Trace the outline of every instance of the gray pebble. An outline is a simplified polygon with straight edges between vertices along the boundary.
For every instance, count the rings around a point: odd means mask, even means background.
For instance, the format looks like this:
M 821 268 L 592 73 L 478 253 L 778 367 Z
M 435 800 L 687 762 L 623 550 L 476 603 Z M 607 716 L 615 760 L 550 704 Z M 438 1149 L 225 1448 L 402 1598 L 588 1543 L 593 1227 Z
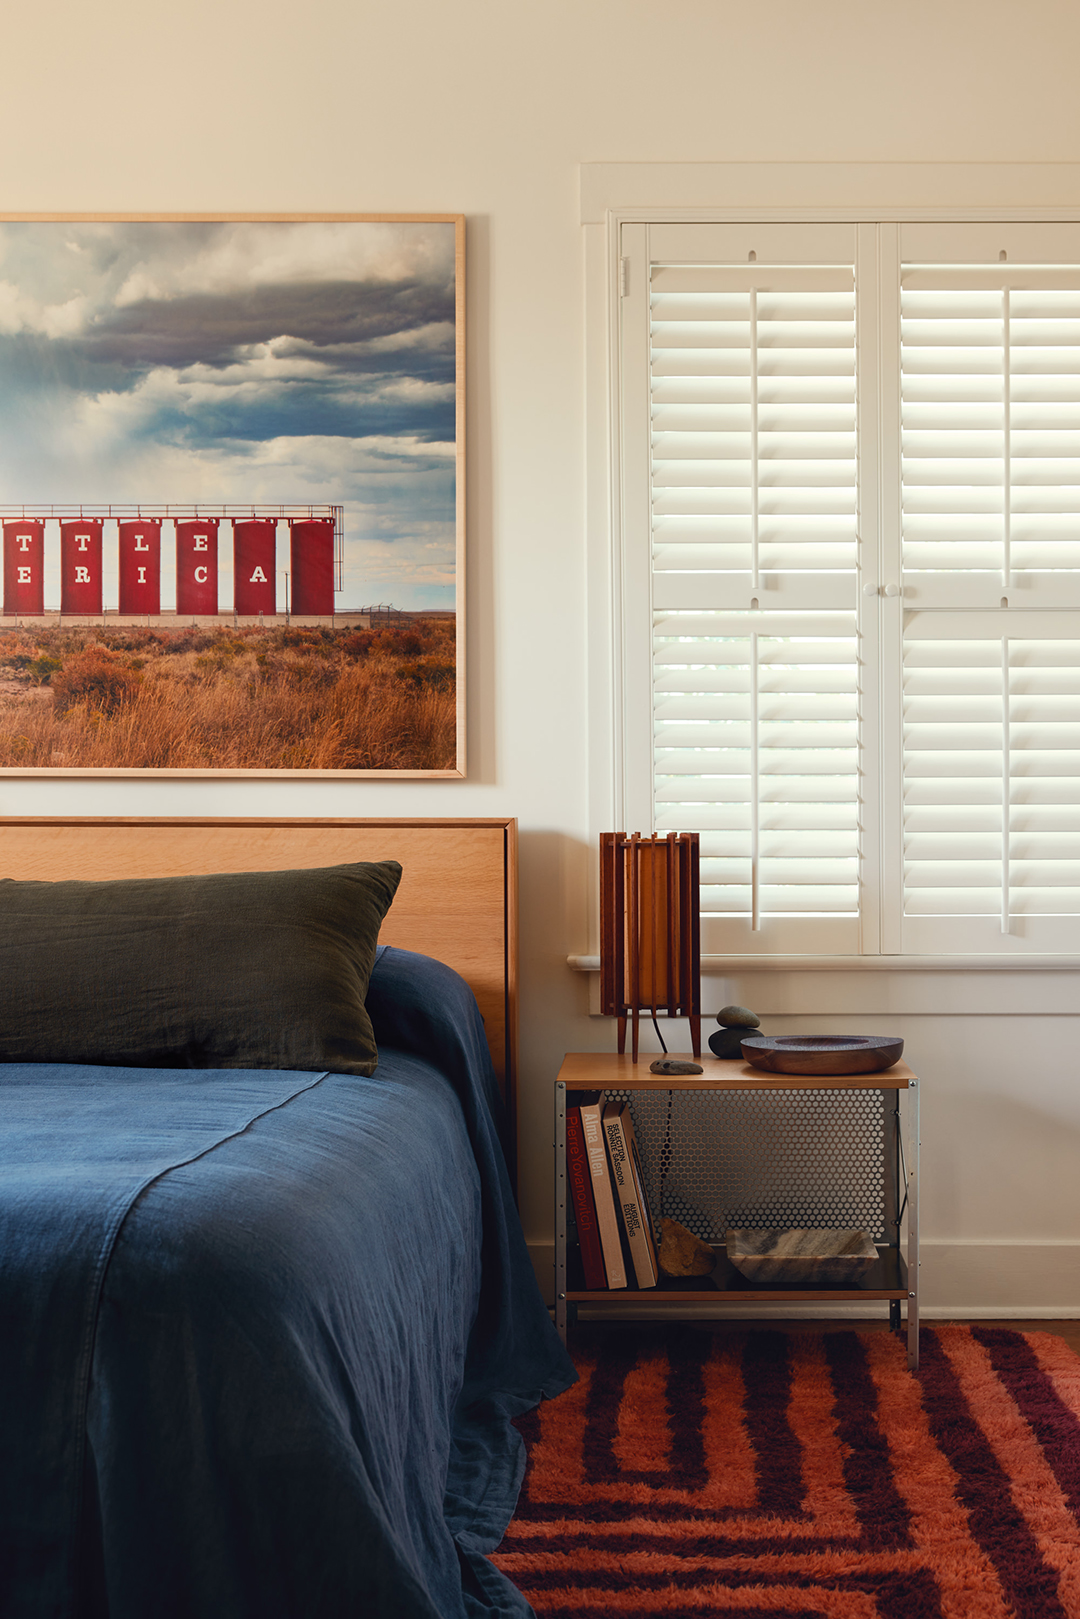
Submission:
M 754 1012 L 744 1006 L 730 1005 L 721 1009 L 717 1016 L 717 1022 L 725 1027 L 734 1028 L 754 1029 L 760 1027 L 760 1019 Z
M 650 1066 L 650 1072 L 655 1074 L 669 1075 L 699 1074 L 704 1072 L 702 1066 L 693 1062 L 671 1058 L 661 1058 L 652 1062 Z

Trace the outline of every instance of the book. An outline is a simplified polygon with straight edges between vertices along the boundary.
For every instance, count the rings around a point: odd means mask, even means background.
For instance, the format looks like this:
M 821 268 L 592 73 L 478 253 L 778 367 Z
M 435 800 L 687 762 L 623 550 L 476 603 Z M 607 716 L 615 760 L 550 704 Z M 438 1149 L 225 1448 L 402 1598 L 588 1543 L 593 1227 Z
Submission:
M 627 1288 L 627 1276 L 613 1191 L 605 1148 L 601 1112 L 602 1092 L 589 1093 L 590 1100 L 581 1102 L 579 1110 L 586 1151 L 589 1162 L 596 1215 L 608 1288 Z
M 635 1181 L 627 1133 L 633 1127 L 627 1103 L 608 1102 L 602 1116 L 615 1197 L 626 1235 L 638 1288 L 650 1288 L 656 1285 L 658 1271 L 653 1248 L 645 1226 L 646 1216 Z
M 656 1238 L 656 1229 L 648 1199 L 644 1175 L 631 1112 L 628 1107 L 623 1115 L 623 1124 L 634 1183 L 642 1213 L 642 1222 L 650 1252 L 654 1276 L 659 1279 L 660 1271 Z
M 566 1174 L 577 1231 L 586 1289 L 602 1289 L 607 1286 L 606 1275 L 596 1214 L 589 1157 L 586 1149 L 580 1111 L 580 1093 L 570 1092 L 567 1096 L 566 1119 Z

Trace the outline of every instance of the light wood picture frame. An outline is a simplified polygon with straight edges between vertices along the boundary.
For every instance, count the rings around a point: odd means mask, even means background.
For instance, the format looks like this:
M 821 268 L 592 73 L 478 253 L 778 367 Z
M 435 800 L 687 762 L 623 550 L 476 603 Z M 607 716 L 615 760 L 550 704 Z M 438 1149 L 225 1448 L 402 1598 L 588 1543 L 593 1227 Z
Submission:
M 465 220 L 461 214 L 18 215 L 0 218 L 0 775 L 458 777 L 465 776 Z

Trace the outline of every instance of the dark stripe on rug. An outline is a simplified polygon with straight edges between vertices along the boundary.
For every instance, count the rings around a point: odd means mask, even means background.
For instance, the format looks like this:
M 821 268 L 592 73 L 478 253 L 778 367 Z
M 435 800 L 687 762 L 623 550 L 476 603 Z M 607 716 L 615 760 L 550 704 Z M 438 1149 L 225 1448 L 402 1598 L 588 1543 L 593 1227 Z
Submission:
M 812 1609 L 799 1609 L 755 1606 L 749 1610 L 742 1603 L 736 1608 L 728 1604 L 716 1605 L 714 1600 L 707 1609 L 699 1605 L 674 1608 L 666 1606 L 661 1611 L 654 1608 L 626 1607 L 620 1599 L 617 1606 L 618 1619 L 716 1619 L 720 1616 L 738 1613 L 745 1619 L 823 1619 L 823 1609 L 817 1605 Z M 586 1619 L 579 1606 L 544 1606 L 543 1619 Z M 596 1619 L 610 1619 L 602 1610 L 590 1609 Z M 920 1614 L 912 1619 L 923 1619 Z
M 512 1424 L 521 1435 L 527 1447 L 533 1447 L 541 1435 L 541 1417 L 542 1405 L 538 1405 L 532 1409 L 519 1415 L 512 1419 Z
M 1022 1334 L 1009 1329 L 972 1327 L 973 1337 L 989 1351 L 993 1370 L 1008 1390 L 1034 1434 L 1073 1514 L 1080 1519 L 1080 1419 L 1061 1399 L 1050 1377 L 1041 1367 L 1034 1351 Z
M 611 1592 L 610 1614 L 622 1619 L 632 1619 L 635 1614 L 655 1616 L 659 1613 L 666 1619 L 679 1609 L 666 1605 L 661 1609 L 623 1605 L 627 1593 L 653 1591 L 713 1593 L 719 1586 L 722 1595 L 711 1597 L 709 1606 L 690 1609 L 697 1619 L 709 1619 L 732 1610 L 756 1619 L 769 1609 L 724 1606 L 722 1592 L 750 1588 L 768 1592 L 778 1587 L 807 1592 L 861 1594 L 872 1598 L 877 1619 L 943 1619 L 938 1584 L 928 1570 L 912 1569 L 815 1576 L 804 1572 L 765 1572 L 752 1568 L 736 1570 L 673 1570 L 654 1574 L 640 1571 L 592 1570 L 578 1566 L 571 1571 L 543 1571 L 516 1579 L 527 1596 L 537 1592 L 557 1592 L 571 1585 L 580 1591 Z M 607 1619 L 604 1608 L 579 1606 L 571 1611 L 574 1619 L 590 1614 Z M 809 1608 L 816 1619 L 836 1607 L 823 1601 Z M 542 1609 L 543 1619 L 562 1611 L 544 1603 Z M 801 1609 L 779 1608 L 785 1619 L 790 1619 Z M 972 1610 L 971 1619 L 977 1619 L 977 1610 Z
M 877 1422 L 878 1396 L 864 1347 L 853 1331 L 825 1334 L 824 1343 L 835 1395 L 834 1410 L 837 1436 L 849 1451 L 843 1462 L 844 1479 L 865 1536 L 866 1547 L 876 1551 L 912 1547 L 911 1514 L 895 1483 L 888 1443 Z
M 621 1555 L 645 1552 L 674 1560 L 684 1560 L 702 1557 L 723 1558 L 783 1556 L 795 1557 L 839 1553 L 867 1557 L 867 1548 L 860 1536 L 789 1535 L 727 1536 L 699 1523 L 694 1526 L 707 1531 L 696 1535 L 686 1534 L 675 1537 L 643 1531 L 636 1531 L 593 1534 L 562 1531 L 551 1541 L 539 1543 L 534 1535 L 515 1537 L 512 1523 L 499 1549 L 503 1551 L 557 1550 L 562 1554 L 575 1553 Z M 651 1504 L 640 1509 L 628 1508 L 627 1513 L 640 1512 L 651 1521 L 659 1517 Z M 613 1509 L 608 1505 L 607 1512 L 609 1518 Z
M 688 1491 L 701 1490 L 708 1480 L 703 1434 L 706 1418 L 704 1367 L 715 1349 L 715 1340 L 704 1332 L 683 1330 L 670 1333 L 666 1344 L 670 1367 L 667 1388 L 667 1397 L 671 1435 L 670 1471 L 661 1482 Z
M 758 1488 L 758 1508 L 763 1512 L 789 1516 L 801 1514 L 805 1499 L 802 1447 L 788 1419 L 792 1382 L 787 1336 L 773 1331 L 756 1331 L 746 1339 L 741 1363 L 745 1392 L 743 1413 L 746 1429 L 754 1454 Z
M 541 1437 L 542 1429 L 541 1411 L 543 1406 L 538 1406 L 513 1418 L 512 1425 L 521 1436 L 525 1446 L 526 1463 L 518 1500 L 518 1512 L 524 1507 L 528 1498 L 534 1463 L 533 1459 L 536 1446 Z
M 935 1441 L 958 1475 L 957 1494 L 968 1513 L 972 1535 L 993 1564 L 1017 1619 L 1068 1619 L 1059 1599 L 1056 1574 L 1045 1563 L 1026 1521 L 1014 1504 L 1007 1477 L 971 1412 L 958 1379 L 935 1334 L 924 1330 L 920 1335 L 920 1378 L 924 1391 L 924 1404 Z
M 543 1499 L 532 1493 L 527 1480 L 515 1514 L 515 1521 L 542 1522 L 548 1520 L 572 1520 L 585 1524 L 612 1522 L 630 1516 L 644 1516 L 659 1523 L 685 1521 L 701 1528 L 702 1532 L 711 1532 L 734 1519 L 755 1520 L 762 1515 L 757 1506 L 698 1507 L 681 1501 L 633 1500 L 615 1484 L 596 1501 L 581 1501 L 575 1492 L 556 1499 Z M 861 1534 L 837 1540 L 830 1537 L 829 1544 L 840 1544 L 854 1548 L 863 1544 Z M 665 1476 L 660 1488 L 667 1488 L 669 1481 Z M 819 1546 L 823 1543 L 819 1539 L 813 1543 Z
M 720 1616 L 738 1613 L 745 1619 L 823 1619 L 823 1608 L 816 1606 L 812 1609 L 800 1609 L 754 1606 L 750 1611 L 742 1603 L 736 1608 L 727 1604 L 717 1605 L 712 1601 L 707 1609 L 699 1605 L 674 1608 L 666 1606 L 661 1611 L 655 1608 L 627 1607 L 619 1600 L 617 1607 L 618 1619 L 716 1619 Z M 586 1619 L 579 1606 L 544 1607 L 542 1619 Z M 610 1619 L 602 1610 L 591 1609 L 595 1619 Z
M 619 1477 L 620 1470 L 614 1447 L 626 1379 L 638 1359 L 641 1339 L 636 1331 L 629 1329 L 602 1339 L 597 1345 L 596 1367 L 591 1380 L 583 1439 L 583 1467 L 588 1483 L 611 1482 Z

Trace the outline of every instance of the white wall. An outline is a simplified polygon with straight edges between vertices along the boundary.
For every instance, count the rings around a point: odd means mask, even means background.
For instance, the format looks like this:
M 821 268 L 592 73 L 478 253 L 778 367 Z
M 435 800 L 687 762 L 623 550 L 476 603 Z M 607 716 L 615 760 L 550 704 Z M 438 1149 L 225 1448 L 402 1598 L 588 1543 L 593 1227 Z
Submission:
M 0 814 L 517 814 L 522 828 L 522 1186 L 525 1227 L 538 1240 L 549 1234 L 550 1080 L 564 1049 L 611 1046 L 611 1028 L 587 1016 L 587 981 L 565 967 L 567 953 L 588 950 L 586 896 L 592 870 L 587 798 L 583 255 L 576 182 L 579 161 L 1074 161 L 1080 158 L 1080 108 L 1075 91 L 1080 11 L 1066 0 L 911 0 L 901 8 L 870 0 L 551 0 L 529 7 L 507 0 L 306 0 L 194 0 L 174 8 L 117 0 L 98 8 L 66 0 L 4 15 L 0 210 L 451 210 L 469 215 L 469 781 L 449 784 L 0 781 Z M 940 1306 L 1080 1308 L 1080 1138 L 1069 985 L 1061 985 L 1047 1017 L 1028 1018 L 1023 995 L 993 1020 L 893 1014 L 925 1079 L 926 1222 L 942 1253 L 927 1260 L 927 1288 Z M 999 1262 L 1004 1237 L 1036 1245 Z

